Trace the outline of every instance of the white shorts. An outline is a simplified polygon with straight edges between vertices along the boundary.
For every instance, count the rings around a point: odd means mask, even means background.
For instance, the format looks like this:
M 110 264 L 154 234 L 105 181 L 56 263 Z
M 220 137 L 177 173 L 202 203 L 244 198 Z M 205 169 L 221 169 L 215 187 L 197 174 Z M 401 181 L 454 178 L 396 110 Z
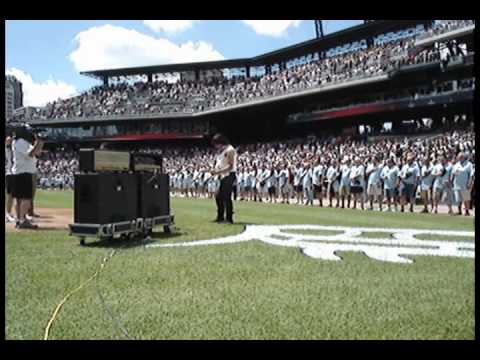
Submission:
M 370 196 L 378 196 L 382 195 L 382 190 L 380 186 L 373 184 L 369 184 L 367 190 L 367 195 Z
M 454 193 L 455 201 L 458 205 L 461 202 L 470 201 L 471 199 L 471 194 L 470 190 L 454 190 Z

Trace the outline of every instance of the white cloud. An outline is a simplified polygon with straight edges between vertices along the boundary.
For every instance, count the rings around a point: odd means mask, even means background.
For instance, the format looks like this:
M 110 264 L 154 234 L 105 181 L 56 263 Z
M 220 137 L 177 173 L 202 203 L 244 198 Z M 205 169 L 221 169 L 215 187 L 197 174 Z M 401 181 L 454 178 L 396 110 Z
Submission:
M 79 71 L 154 65 L 163 64 L 218 60 L 224 59 L 223 55 L 216 50 L 211 44 L 202 41 L 196 42 L 189 41 L 182 44 L 177 44 L 162 38 L 155 38 L 141 33 L 135 30 L 111 25 L 104 25 L 90 28 L 77 34 L 75 38 L 76 48 L 69 56 L 75 67 Z
M 194 22 L 193 20 L 144 20 L 143 23 L 148 27 L 155 32 L 159 32 L 163 31 L 172 33 L 184 31 L 192 27 Z
M 24 96 L 24 106 L 43 106 L 50 102 L 63 98 L 71 97 L 77 93 L 77 91 L 75 87 L 62 81 L 50 79 L 43 82 L 35 82 L 30 74 L 16 68 L 13 68 L 6 70 L 5 75 L 14 75 L 22 84 Z
M 301 20 L 243 20 L 244 23 L 250 27 L 257 33 L 261 35 L 276 37 L 280 37 L 286 35 L 287 31 L 291 27 L 297 27 L 301 24 Z

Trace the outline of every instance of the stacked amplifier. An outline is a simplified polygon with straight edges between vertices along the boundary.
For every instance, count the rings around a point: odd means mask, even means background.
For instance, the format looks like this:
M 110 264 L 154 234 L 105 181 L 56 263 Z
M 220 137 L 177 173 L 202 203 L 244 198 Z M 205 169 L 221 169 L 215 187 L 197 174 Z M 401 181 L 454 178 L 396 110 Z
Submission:
M 74 224 L 70 224 L 70 234 L 80 238 L 80 243 L 84 245 L 85 237 L 93 237 L 110 239 L 118 235 L 132 237 L 141 234 L 146 235 L 150 233 L 155 226 L 163 225 L 165 232 L 170 232 L 170 227 L 173 223 L 174 217 L 170 213 L 169 180 L 168 175 L 162 172 L 162 159 L 159 155 L 88 149 L 80 149 L 79 173 L 75 174 L 74 183 Z

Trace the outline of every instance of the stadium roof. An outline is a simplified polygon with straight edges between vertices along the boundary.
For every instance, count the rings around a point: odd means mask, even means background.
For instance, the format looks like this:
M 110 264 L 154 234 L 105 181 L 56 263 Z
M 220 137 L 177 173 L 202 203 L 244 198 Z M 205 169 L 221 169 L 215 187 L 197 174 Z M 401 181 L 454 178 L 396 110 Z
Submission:
M 341 45 L 345 43 L 356 41 L 386 33 L 429 22 L 430 20 L 378 20 L 355 26 L 336 32 L 324 36 L 324 37 L 310 40 L 250 58 L 243 58 L 227 60 L 187 63 L 183 63 L 160 65 L 88 71 L 81 72 L 81 74 L 101 79 L 106 77 L 169 73 L 187 71 L 238 68 L 248 66 L 257 66 L 270 65 L 285 61 L 308 54 L 324 50 Z

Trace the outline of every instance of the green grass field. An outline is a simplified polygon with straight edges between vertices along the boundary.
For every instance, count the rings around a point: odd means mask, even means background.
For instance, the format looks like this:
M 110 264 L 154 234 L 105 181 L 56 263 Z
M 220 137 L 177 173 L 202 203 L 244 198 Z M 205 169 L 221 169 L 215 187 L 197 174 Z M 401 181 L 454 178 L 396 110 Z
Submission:
M 260 339 L 474 339 L 474 259 L 418 256 L 413 264 L 397 264 L 373 260 L 360 253 L 342 253 L 343 262 L 324 261 L 305 256 L 296 248 L 274 246 L 258 241 L 234 244 L 195 247 L 146 249 L 141 243 L 102 243 L 90 241 L 82 247 L 77 239 L 59 230 L 44 232 L 6 233 L 6 339 L 42 339 L 47 324 L 56 306 L 64 296 L 97 271 L 103 259 L 116 247 L 117 252 L 106 264 L 98 277 L 68 299 L 50 328 L 50 339 Z M 378 227 L 459 230 L 474 231 L 474 219 L 442 215 L 365 212 L 351 210 L 311 208 L 277 204 L 235 203 L 236 225 L 210 223 L 215 215 L 214 201 L 202 200 L 171 199 L 178 233 L 167 237 L 160 233 L 152 239 L 161 243 L 217 238 L 242 232 L 245 224 L 309 224 Z M 71 208 L 73 203 L 71 192 L 39 192 L 37 207 Z

